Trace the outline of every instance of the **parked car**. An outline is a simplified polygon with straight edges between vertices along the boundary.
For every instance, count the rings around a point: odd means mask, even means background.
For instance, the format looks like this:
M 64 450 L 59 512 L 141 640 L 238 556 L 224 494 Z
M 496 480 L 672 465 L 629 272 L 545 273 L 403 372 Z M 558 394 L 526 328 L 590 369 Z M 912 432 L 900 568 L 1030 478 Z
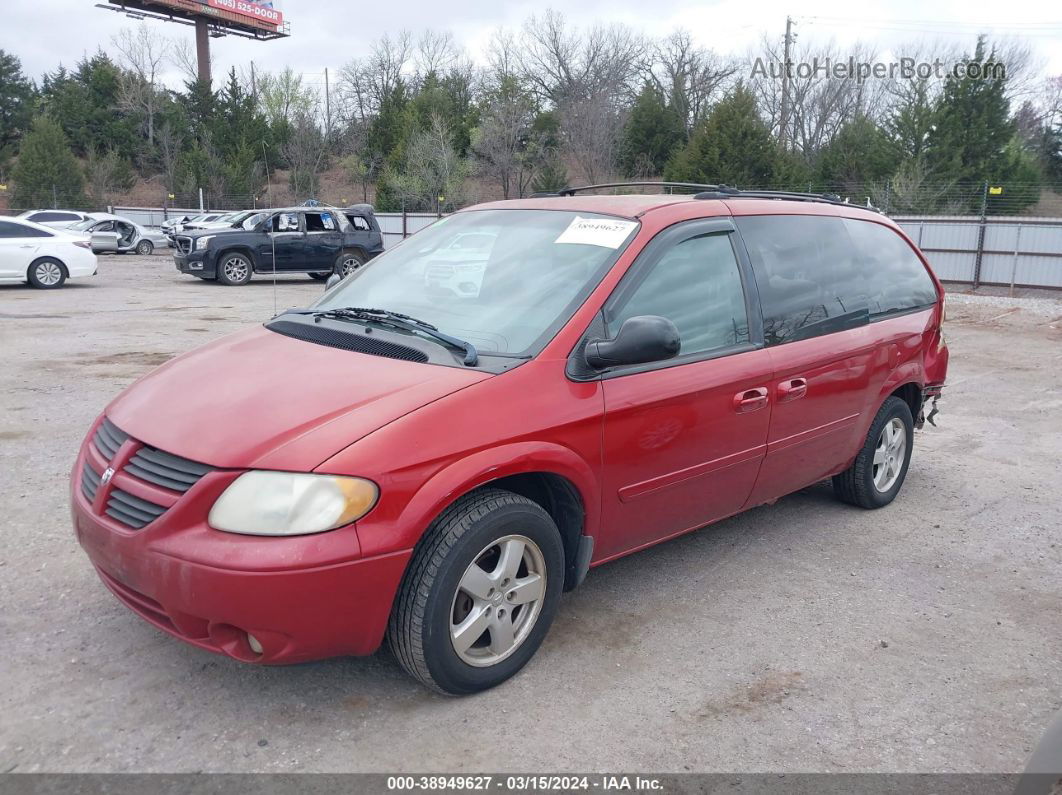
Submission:
M 33 210 L 24 212 L 17 217 L 21 219 L 46 226 L 50 228 L 62 229 L 92 218 L 98 214 L 78 211 L 60 210 L 46 210 Z
M 243 221 L 260 211 L 254 210 L 249 210 L 230 213 L 223 215 L 212 221 L 206 221 L 198 222 L 193 225 L 190 224 L 185 226 L 185 230 L 196 229 L 226 229 L 240 227 Z
M 81 236 L 18 218 L 2 218 L 0 222 L 0 283 L 27 282 L 38 289 L 55 289 L 64 285 L 66 279 L 97 274 L 97 258 L 90 248 L 89 242 Z
M 348 275 L 382 251 L 382 238 L 377 229 L 356 230 L 344 212 L 325 207 L 297 207 L 264 211 L 247 218 L 239 229 L 194 231 L 176 235 L 175 265 L 179 271 L 205 279 L 215 279 L 227 285 L 244 285 L 256 274 L 273 274 L 306 273 L 323 280 L 333 273 Z M 365 215 L 356 215 L 364 222 Z M 376 219 L 368 213 L 374 225 Z
M 207 228 L 228 228 L 231 224 L 231 220 L 239 213 L 208 213 L 196 217 L 182 224 L 182 228 L 176 231 L 189 231 Z
M 94 253 L 136 253 L 142 255 L 151 255 L 156 247 L 164 247 L 169 243 L 163 232 L 147 229 L 127 219 L 111 215 L 106 215 L 101 218 L 87 220 L 69 227 L 68 231 L 86 236 L 89 240 Z
M 820 196 L 747 192 L 707 186 L 697 196 L 602 196 L 572 189 L 566 195 L 482 204 L 447 217 L 357 270 L 309 308 L 293 310 L 172 360 L 125 390 L 90 427 L 71 477 L 76 534 L 104 583 L 124 604 L 160 629 L 201 648 L 249 662 L 273 664 L 372 652 L 386 639 L 401 665 L 418 680 L 444 693 L 470 693 L 499 684 L 526 664 L 545 637 L 563 590 L 575 588 L 594 567 L 829 478 L 839 499 L 867 509 L 887 507 L 902 488 L 926 404 L 939 396 L 947 371 L 943 290 L 915 245 L 891 219 Z M 475 294 L 432 290 L 422 279 L 425 261 L 471 234 L 490 237 L 481 287 Z M 692 584 L 675 582 L 675 604 Z
M 171 247 L 174 247 L 173 239 L 176 234 L 181 232 L 186 228 L 195 228 L 197 224 L 212 221 L 220 217 L 220 213 L 199 214 L 168 219 L 160 225 L 161 232 L 166 235 Z

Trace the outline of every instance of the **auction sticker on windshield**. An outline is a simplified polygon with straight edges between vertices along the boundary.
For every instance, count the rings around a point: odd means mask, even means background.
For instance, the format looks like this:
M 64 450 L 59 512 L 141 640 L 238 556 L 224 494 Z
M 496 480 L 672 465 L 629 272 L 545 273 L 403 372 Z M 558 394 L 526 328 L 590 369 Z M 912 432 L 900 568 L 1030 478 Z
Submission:
M 637 222 L 614 219 L 586 218 L 576 216 L 562 234 L 554 242 L 558 244 L 579 244 L 592 245 L 615 249 L 619 247 L 627 237 L 631 230 L 637 226 Z

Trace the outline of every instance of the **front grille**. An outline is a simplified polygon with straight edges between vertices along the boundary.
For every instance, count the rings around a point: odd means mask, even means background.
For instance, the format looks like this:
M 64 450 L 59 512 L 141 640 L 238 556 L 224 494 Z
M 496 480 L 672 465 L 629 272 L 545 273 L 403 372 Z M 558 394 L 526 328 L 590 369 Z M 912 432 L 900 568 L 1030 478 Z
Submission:
M 176 456 L 148 446 L 144 446 L 138 450 L 125 466 L 124 471 L 140 479 L 175 491 L 186 492 L 205 474 L 212 471 L 211 467 Z
M 105 511 L 106 515 L 126 525 L 137 529 L 141 529 L 166 511 L 166 507 L 157 505 L 116 488 L 110 493 Z
M 318 325 L 277 319 L 266 324 L 266 328 L 286 336 L 319 344 L 351 351 L 401 360 L 423 363 L 428 361 L 428 355 L 416 348 L 371 337 Z
M 171 454 L 153 447 L 138 443 L 135 452 L 122 468 L 123 474 L 139 481 L 180 493 L 186 492 L 206 474 L 212 471 L 212 467 Z M 107 496 L 104 514 L 133 529 L 141 529 L 164 513 L 168 508 L 129 493 L 119 488 L 114 488 Z M 112 462 L 121 446 L 132 437 L 104 418 L 93 437 L 92 443 L 108 463 Z M 101 485 L 102 477 L 86 461 L 82 470 L 80 488 L 87 501 L 93 503 Z
M 112 460 L 121 446 L 130 436 L 119 429 L 105 417 L 94 435 L 94 445 L 104 458 L 108 461 Z
M 180 236 L 176 236 L 174 239 L 177 249 L 181 252 L 186 254 L 191 253 L 193 244 L 192 238 Z
M 101 476 L 98 474 L 86 463 L 83 467 L 81 482 L 81 489 L 88 502 L 93 503 L 100 484 Z

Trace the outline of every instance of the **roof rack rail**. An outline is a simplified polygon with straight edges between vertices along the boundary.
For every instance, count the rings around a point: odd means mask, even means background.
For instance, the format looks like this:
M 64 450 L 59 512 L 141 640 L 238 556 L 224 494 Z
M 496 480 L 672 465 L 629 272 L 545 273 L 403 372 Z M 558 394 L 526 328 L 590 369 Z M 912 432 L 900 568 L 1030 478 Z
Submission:
M 579 192 L 610 188 L 635 187 L 650 187 L 683 188 L 701 191 L 714 191 L 725 193 L 736 192 L 736 189 L 723 185 L 662 181 L 634 181 L 628 182 L 607 183 L 563 188 L 552 195 L 563 196 L 572 196 Z
M 786 191 L 758 190 L 744 190 L 723 184 L 708 184 L 662 181 L 633 181 L 626 182 L 607 183 L 563 188 L 556 192 L 542 192 L 534 194 L 532 198 L 556 196 L 572 196 L 580 192 L 613 188 L 639 187 L 684 188 L 698 191 L 692 198 L 697 199 L 735 199 L 739 198 L 770 199 L 815 202 L 861 207 L 875 212 L 881 211 L 869 204 L 869 199 L 866 206 L 854 204 L 834 193 L 809 193 Z

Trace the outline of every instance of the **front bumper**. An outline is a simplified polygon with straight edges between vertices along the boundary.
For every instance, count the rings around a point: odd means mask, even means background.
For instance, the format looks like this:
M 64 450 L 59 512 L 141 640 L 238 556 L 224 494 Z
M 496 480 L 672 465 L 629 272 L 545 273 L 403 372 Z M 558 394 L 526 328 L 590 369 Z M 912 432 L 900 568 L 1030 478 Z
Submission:
M 211 504 L 238 473 L 218 470 L 204 477 L 158 518 L 137 531 L 118 522 L 104 513 L 111 488 L 132 489 L 135 483 L 119 468 L 124 454 L 119 451 L 114 463 L 106 462 L 90 442 L 83 447 L 74 470 L 71 497 L 75 534 L 106 587 L 126 606 L 158 628 L 190 644 L 243 661 L 270 664 L 291 663 L 343 655 L 373 654 L 382 641 L 394 596 L 412 550 L 362 559 L 354 525 L 318 535 L 284 538 L 241 536 L 212 530 L 204 521 Z M 117 470 L 108 483 L 103 483 L 90 504 L 79 484 L 86 459 L 98 474 L 109 464 Z M 260 644 L 261 654 L 252 649 L 248 633 Z
M 187 253 L 176 250 L 174 254 L 174 262 L 178 272 L 200 276 L 215 277 L 216 273 L 215 264 L 212 258 L 207 256 L 208 252 L 204 251 L 194 251 Z

